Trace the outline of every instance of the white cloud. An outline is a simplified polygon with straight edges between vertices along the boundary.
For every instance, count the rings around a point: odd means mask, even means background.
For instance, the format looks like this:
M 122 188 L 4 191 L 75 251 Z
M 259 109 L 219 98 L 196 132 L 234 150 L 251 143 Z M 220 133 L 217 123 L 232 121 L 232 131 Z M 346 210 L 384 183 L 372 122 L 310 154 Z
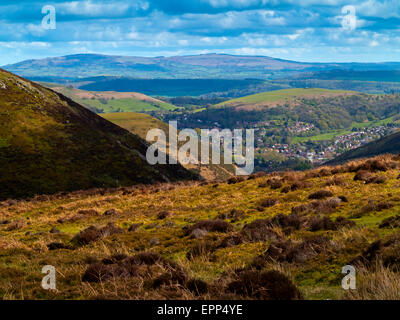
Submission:
M 377 17 L 386 19 L 391 18 L 400 18 L 400 4 L 399 0 L 385 0 L 381 1 L 373 0 L 368 0 L 358 5 L 356 5 L 357 11 L 364 16 L 371 17 Z
M 379 46 L 379 42 L 375 40 L 371 41 L 369 44 L 369 46 L 374 47 L 375 47 Z

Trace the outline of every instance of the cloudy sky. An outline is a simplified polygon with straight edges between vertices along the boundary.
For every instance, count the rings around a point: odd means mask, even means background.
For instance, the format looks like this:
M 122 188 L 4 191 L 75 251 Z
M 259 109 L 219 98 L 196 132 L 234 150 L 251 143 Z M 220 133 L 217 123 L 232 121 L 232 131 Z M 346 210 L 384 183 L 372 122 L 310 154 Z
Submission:
M 350 62 L 400 61 L 400 0 L 192 0 L 94 0 L 76 1 L 54 0 L 50 1 L 22 0 L 0 0 L 0 65 L 18 62 L 22 60 L 80 53 L 96 53 L 120 55 L 155 56 L 183 55 L 215 52 L 246 55 L 265 55 L 285 59 L 315 62 Z M 47 5 L 53 5 L 56 15 L 56 29 L 47 29 L 51 20 L 45 19 L 44 27 L 42 8 Z

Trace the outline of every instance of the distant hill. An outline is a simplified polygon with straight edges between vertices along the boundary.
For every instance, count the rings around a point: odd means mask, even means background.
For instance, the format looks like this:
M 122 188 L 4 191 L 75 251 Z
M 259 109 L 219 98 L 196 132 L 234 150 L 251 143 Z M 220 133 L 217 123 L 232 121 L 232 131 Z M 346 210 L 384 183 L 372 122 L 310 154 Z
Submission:
M 344 70 L 331 70 L 327 71 L 314 72 L 307 76 L 307 74 L 299 76 L 298 78 L 309 79 L 332 80 L 344 80 L 367 81 L 390 82 L 400 82 L 400 71 L 396 70 L 370 70 L 366 71 Z
M 133 92 L 117 92 L 113 91 L 97 92 L 87 91 L 69 87 L 51 84 L 43 84 L 46 86 L 57 92 L 62 94 L 97 113 L 122 112 L 134 112 L 163 111 L 168 111 L 177 109 L 178 107 L 160 100 L 148 96 L 141 93 Z
M 226 78 L 226 71 L 230 72 L 229 78 L 240 78 L 263 77 L 272 71 L 289 70 L 300 70 L 312 68 L 312 64 L 289 61 L 269 57 L 255 56 L 237 56 L 221 54 L 209 54 L 189 56 L 161 57 L 146 57 L 112 56 L 93 54 L 79 54 L 60 57 L 24 61 L 15 64 L 4 66 L 5 69 L 26 77 L 37 77 L 82 78 L 96 76 L 119 76 L 141 78 L 162 78 L 166 79 L 199 78 Z
M 125 113 L 109 113 L 100 115 L 104 118 L 131 132 L 140 136 L 141 138 L 146 139 L 146 136 L 149 130 L 154 129 L 162 129 L 166 134 L 168 140 L 169 138 L 169 125 L 149 115 L 138 113 L 127 112 Z M 199 173 L 205 180 L 225 179 L 234 175 L 235 171 L 234 165 L 223 165 L 223 159 L 221 159 L 221 165 L 216 165 L 212 164 L 208 165 L 195 165 L 191 164 L 183 166 L 189 170 L 193 170 Z
M 0 72 L 0 199 L 10 197 L 15 198 L 32 196 L 36 194 L 51 194 L 60 191 L 68 191 L 98 187 L 126 186 L 141 183 L 153 183 L 159 181 L 172 181 L 195 178 L 195 176 L 179 165 L 150 166 L 147 162 L 145 156 L 148 145 L 144 140 L 102 118 L 62 95 L 29 81 L 2 70 Z
M 400 154 L 400 131 L 391 135 L 384 137 L 379 140 L 369 143 L 361 147 L 347 152 L 341 155 L 335 159 L 326 164 L 332 165 L 337 164 L 341 164 L 351 160 L 362 158 L 366 158 L 383 154 L 389 154 L 387 153 L 396 154 Z
M 240 56 L 224 54 L 209 54 L 185 56 L 159 57 L 112 56 L 96 54 L 78 54 L 66 56 L 24 61 L 6 66 L 2 68 L 31 79 L 39 77 L 43 78 L 76 79 L 99 76 L 112 76 L 148 79 L 247 79 L 251 78 L 262 79 L 272 79 L 281 77 L 286 74 L 306 71 L 310 72 L 336 69 L 353 70 L 400 70 L 400 63 L 307 63 L 285 60 L 263 56 Z

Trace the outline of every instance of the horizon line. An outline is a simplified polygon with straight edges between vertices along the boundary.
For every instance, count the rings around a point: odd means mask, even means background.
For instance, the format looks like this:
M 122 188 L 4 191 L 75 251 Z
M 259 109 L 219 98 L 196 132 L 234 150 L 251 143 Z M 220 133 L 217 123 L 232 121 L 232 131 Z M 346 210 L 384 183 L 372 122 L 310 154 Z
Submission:
M 34 61 L 66 57 L 77 56 L 88 56 L 93 55 L 93 56 L 118 57 L 141 58 L 150 58 L 148 59 L 163 58 L 190 57 L 213 55 L 227 56 L 236 57 L 245 57 L 266 58 L 283 61 L 308 64 L 375 64 L 396 63 L 400 63 L 400 61 L 365 61 L 361 62 L 353 61 L 345 62 L 331 61 L 327 62 L 315 61 L 303 61 L 286 59 L 263 55 L 255 55 L 247 54 L 247 55 L 224 53 L 219 53 L 215 52 L 194 54 L 188 54 L 164 56 L 156 55 L 153 56 L 127 55 L 109 54 L 90 52 L 91 53 L 85 52 L 87 53 L 81 53 L 61 55 L 51 56 L 46 57 L 42 58 L 35 58 L 22 60 L 17 62 L 3 65 L 1 67 L 9 66 L 29 61 Z

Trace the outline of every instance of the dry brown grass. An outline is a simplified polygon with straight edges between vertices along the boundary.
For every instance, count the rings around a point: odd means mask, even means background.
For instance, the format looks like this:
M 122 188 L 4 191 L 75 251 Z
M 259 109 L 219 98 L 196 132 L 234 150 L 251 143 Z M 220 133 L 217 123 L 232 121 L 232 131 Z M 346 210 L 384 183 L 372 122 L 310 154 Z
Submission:
M 344 294 L 343 299 L 356 300 L 400 300 L 400 278 L 399 273 L 390 268 L 384 267 L 381 263 L 377 263 L 376 268 L 372 271 L 364 267 L 358 267 L 356 277 L 357 278 L 356 285 L 356 290 L 349 290 Z

